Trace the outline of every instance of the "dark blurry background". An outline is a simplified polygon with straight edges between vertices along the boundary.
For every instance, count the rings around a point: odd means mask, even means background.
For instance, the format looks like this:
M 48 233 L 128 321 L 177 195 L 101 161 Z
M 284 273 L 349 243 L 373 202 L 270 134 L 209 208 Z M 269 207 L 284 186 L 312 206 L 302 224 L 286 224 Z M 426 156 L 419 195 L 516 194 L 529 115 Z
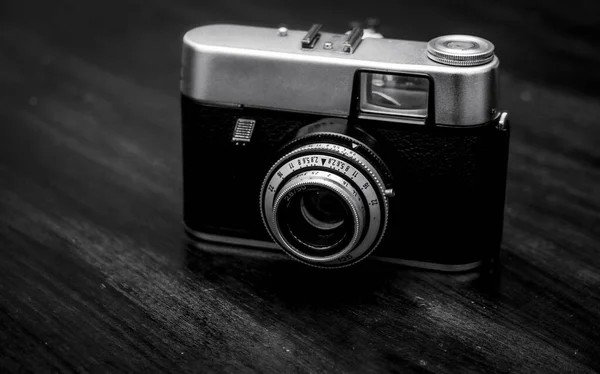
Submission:
M 411 371 L 462 372 L 598 372 L 600 331 L 600 73 L 600 1 L 442 1 L 436 0 L 337 2 L 313 1 L 260 1 L 54 0 L 50 1 L 2 0 L 0 4 L 0 369 L 10 372 L 162 371 L 357 372 Z M 360 21 L 377 16 L 385 37 L 426 41 L 443 34 L 464 33 L 491 39 L 501 62 L 501 109 L 509 111 L 512 124 L 500 285 L 485 293 L 467 277 L 425 272 L 367 261 L 344 275 L 327 276 L 290 261 L 232 256 L 218 257 L 185 248 L 181 216 L 181 154 L 179 88 L 181 38 L 188 29 L 211 22 L 306 29 L 313 23 L 323 23 L 325 31 L 344 32 L 352 21 Z
M 70 49 L 75 48 L 80 54 L 106 69 L 118 71 L 126 60 L 134 76 L 148 85 L 163 88 L 171 86 L 177 81 L 181 35 L 189 28 L 208 23 L 241 23 L 260 26 L 273 27 L 284 24 L 291 28 L 306 29 L 313 23 L 323 23 L 328 31 L 345 31 L 350 21 L 362 21 L 369 16 L 380 19 L 382 32 L 385 37 L 427 41 L 442 34 L 461 33 L 472 34 L 489 39 L 495 44 L 504 71 L 520 79 L 574 92 L 578 91 L 597 95 L 600 91 L 600 75 L 597 71 L 599 66 L 600 2 L 579 0 L 561 1 L 512 0 L 504 1 L 362 1 L 283 1 L 278 3 L 265 1 L 119 1 L 16 1 L 4 0 L 0 6 L 0 16 L 3 38 L 12 40 L 14 44 L 28 44 L 35 43 L 57 45 Z

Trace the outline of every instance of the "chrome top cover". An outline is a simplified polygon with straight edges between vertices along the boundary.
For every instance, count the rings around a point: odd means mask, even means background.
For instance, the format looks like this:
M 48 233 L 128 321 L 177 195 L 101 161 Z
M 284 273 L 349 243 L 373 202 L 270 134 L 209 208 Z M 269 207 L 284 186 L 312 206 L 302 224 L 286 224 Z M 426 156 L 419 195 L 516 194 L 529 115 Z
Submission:
M 182 67 L 180 88 L 182 93 L 194 99 L 209 103 L 234 105 L 344 117 L 349 115 L 354 74 L 358 69 L 370 69 L 393 73 L 424 73 L 432 77 L 434 84 L 435 122 L 440 125 L 461 126 L 477 125 L 490 121 L 496 116 L 497 100 L 497 72 L 499 61 L 496 56 L 487 64 L 466 67 L 450 66 L 434 62 L 427 57 L 427 43 L 423 42 L 377 38 L 364 38 L 352 53 L 342 53 L 334 46 L 347 40 L 346 35 L 321 32 L 312 49 L 302 49 L 302 43 L 307 31 L 289 30 L 284 35 L 275 28 L 267 28 L 233 25 L 207 25 L 190 30 L 183 37 Z

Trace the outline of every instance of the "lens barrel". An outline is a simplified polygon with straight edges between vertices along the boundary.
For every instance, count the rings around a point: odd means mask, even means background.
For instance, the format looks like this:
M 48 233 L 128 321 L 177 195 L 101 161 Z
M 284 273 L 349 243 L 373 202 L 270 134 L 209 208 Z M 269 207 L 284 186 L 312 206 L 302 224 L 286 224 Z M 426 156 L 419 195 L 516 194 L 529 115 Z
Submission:
M 264 223 L 272 238 L 292 257 L 309 265 L 331 268 L 347 266 L 363 259 L 375 248 L 383 236 L 387 221 L 388 203 L 381 175 L 375 165 L 377 156 L 363 144 L 347 136 L 339 136 L 344 142 L 326 142 L 322 141 L 301 145 L 290 151 L 276 162 L 266 175 L 261 191 L 261 211 Z M 366 153 L 357 152 L 360 146 Z
M 311 173 L 294 178 L 284 185 L 281 191 L 277 196 L 273 207 L 276 229 L 276 236 L 290 244 L 290 250 L 299 257 L 312 262 L 328 262 L 339 258 L 347 254 L 356 244 L 364 228 L 365 215 L 363 202 L 352 194 L 348 187 L 344 187 L 342 178 L 336 175 L 326 176 L 327 171 L 316 171 L 316 173 Z M 330 229 L 307 211 L 305 202 L 303 209 L 302 203 L 310 193 L 315 193 L 319 192 L 331 194 L 335 200 L 336 211 L 342 210 L 341 224 Z M 325 207 L 316 206 L 325 214 L 335 214 L 335 211 L 327 211 Z

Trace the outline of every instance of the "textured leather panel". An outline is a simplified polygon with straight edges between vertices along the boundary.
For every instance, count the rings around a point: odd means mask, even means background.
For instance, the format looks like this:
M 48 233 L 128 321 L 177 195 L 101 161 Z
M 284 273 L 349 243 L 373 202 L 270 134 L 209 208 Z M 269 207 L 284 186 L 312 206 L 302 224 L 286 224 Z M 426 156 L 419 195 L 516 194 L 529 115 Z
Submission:
M 496 130 L 492 124 L 476 128 L 440 128 L 365 121 L 356 124 L 377 140 L 376 150 L 390 169 L 396 196 L 390 199 L 390 218 L 387 232 L 375 255 L 450 264 L 477 261 L 496 252 L 500 244 L 502 229 L 508 137 L 508 132 Z M 184 169 L 184 221 L 193 230 L 257 239 L 270 240 L 260 217 L 259 200 L 260 186 L 269 168 L 279 156 L 278 151 L 302 127 L 321 119 L 317 116 L 263 110 L 233 109 L 203 106 L 183 96 L 182 106 Z M 235 122 L 239 117 L 257 120 L 251 143 L 246 146 L 236 146 L 230 141 Z
M 194 230 L 270 240 L 260 216 L 259 203 L 260 186 L 269 168 L 276 161 L 278 148 L 292 137 L 296 129 L 320 119 L 321 117 L 306 115 L 283 114 L 272 111 L 257 111 L 219 108 L 203 106 L 183 96 L 182 101 L 182 122 L 184 181 L 184 219 L 189 228 Z M 243 146 L 235 146 L 231 141 L 234 125 L 239 117 L 257 120 L 250 144 Z
M 394 162 L 388 163 L 392 170 L 396 195 L 391 206 L 389 227 L 393 229 L 386 236 L 377 254 L 381 256 L 395 256 L 401 251 L 400 257 L 413 260 L 430 260 L 442 263 L 461 263 L 491 255 L 498 250 L 501 239 L 505 194 L 508 133 L 497 130 L 491 125 L 480 129 L 437 129 L 431 132 L 420 132 L 371 127 L 370 132 L 388 148 L 392 148 L 394 156 L 388 155 L 384 159 L 394 157 Z

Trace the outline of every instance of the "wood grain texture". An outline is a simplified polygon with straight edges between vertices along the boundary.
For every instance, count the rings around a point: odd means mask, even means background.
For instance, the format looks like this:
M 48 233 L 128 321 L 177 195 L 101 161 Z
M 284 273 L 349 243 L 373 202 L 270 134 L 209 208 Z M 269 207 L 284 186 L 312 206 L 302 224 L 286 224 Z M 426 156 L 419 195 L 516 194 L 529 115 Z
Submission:
M 3 1 L 0 10 L 0 368 L 9 372 L 350 372 L 594 372 L 600 370 L 600 95 L 599 50 L 595 37 L 600 30 L 595 9 L 584 1 L 541 5 L 533 1 L 475 2 L 452 6 L 435 0 L 402 4 L 379 1 L 345 6 L 308 1 L 272 5 L 262 1 L 241 4 L 228 0 L 207 4 L 182 0 L 169 2 L 136 0 L 92 2 L 57 0 L 51 2 Z M 387 37 L 425 40 L 447 33 L 469 33 L 493 39 L 502 62 L 502 107 L 510 111 L 513 127 L 508 177 L 505 234 L 498 274 L 439 274 L 372 262 L 336 274 L 313 270 L 280 256 L 241 257 L 235 248 L 188 247 L 181 226 L 181 159 L 178 92 L 180 38 L 187 29 L 205 23 L 226 22 L 272 26 L 282 23 L 305 29 L 314 21 L 322 21 L 332 30 L 343 30 L 349 21 L 378 15 Z

